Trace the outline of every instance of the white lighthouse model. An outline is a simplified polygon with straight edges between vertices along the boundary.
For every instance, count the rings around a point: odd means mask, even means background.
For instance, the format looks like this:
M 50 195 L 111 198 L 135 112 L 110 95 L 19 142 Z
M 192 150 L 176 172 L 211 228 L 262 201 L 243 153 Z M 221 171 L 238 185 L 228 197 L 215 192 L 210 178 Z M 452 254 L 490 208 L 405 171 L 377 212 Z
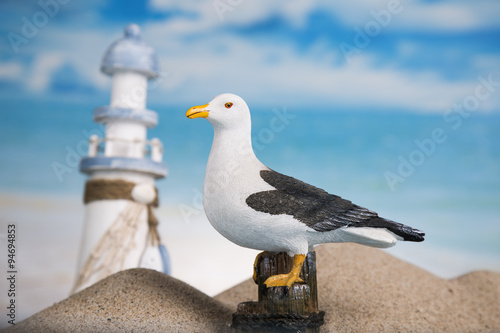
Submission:
M 102 62 L 101 71 L 112 77 L 111 101 L 109 106 L 98 107 L 94 111 L 94 121 L 105 124 L 105 138 L 99 138 L 96 134 L 90 138 L 89 155 L 81 160 L 80 171 L 90 176 L 85 188 L 84 201 L 86 205 L 84 227 L 78 266 L 78 275 L 74 291 L 81 290 L 105 277 L 124 269 L 141 267 L 153 269 L 167 273 L 169 269 L 168 256 L 164 246 L 160 242 L 154 210 L 159 204 L 154 180 L 167 176 L 167 169 L 162 160 L 162 144 L 157 138 L 147 141 L 147 129 L 157 125 L 158 119 L 156 112 L 146 109 L 147 86 L 148 80 L 158 76 L 158 63 L 154 50 L 141 40 L 139 26 L 132 24 L 125 27 L 124 36 L 112 44 L 107 51 Z

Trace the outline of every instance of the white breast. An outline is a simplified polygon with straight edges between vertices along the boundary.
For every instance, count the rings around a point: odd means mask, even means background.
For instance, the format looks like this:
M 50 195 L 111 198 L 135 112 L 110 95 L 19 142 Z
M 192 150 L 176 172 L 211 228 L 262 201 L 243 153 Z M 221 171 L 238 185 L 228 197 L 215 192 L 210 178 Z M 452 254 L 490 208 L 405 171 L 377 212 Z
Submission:
M 241 246 L 262 250 L 273 251 L 285 251 L 290 252 L 299 247 L 307 249 L 307 240 L 305 240 L 305 232 L 308 228 L 289 215 L 273 215 L 256 211 L 247 205 L 246 200 L 251 194 L 262 191 L 276 190 L 260 177 L 260 170 L 269 170 L 255 156 L 252 149 L 236 138 L 228 138 L 229 133 L 216 134 L 210 155 L 205 176 L 203 196 L 205 213 L 215 229 L 231 241 Z M 224 140 L 222 144 L 218 144 L 220 140 Z M 300 242 L 300 246 L 294 244 Z M 301 239 L 297 240 L 299 234 Z

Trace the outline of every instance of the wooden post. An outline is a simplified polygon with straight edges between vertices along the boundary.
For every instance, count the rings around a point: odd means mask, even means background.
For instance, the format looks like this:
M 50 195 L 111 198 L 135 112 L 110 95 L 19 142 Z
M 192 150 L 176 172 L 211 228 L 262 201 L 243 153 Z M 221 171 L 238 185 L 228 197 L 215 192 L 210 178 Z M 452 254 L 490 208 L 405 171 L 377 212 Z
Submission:
M 314 333 L 319 332 L 319 328 L 323 323 L 324 312 L 318 310 L 318 298 L 316 272 L 316 252 L 308 252 L 300 274 L 305 283 L 295 283 L 289 289 L 285 287 L 276 287 L 266 288 L 264 281 L 270 276 L 290 272 L 294 259 L 285 253 L 265 252 L 260 256 L 257 265 L 258 302 L 244 302 L 238 304 L 237 312 L 233 314 L 232 328 L 237 332 L 289 332 Z

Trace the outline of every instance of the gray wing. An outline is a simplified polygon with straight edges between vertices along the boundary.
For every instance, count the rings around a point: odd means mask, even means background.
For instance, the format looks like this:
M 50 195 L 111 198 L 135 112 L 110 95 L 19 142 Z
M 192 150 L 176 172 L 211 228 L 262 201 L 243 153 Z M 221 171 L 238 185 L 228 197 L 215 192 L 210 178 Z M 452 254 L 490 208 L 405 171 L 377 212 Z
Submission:
M 356 205 L 349 201 L 291 177 L 276 172 L 272 170 L 262 170 L 260 174 L 264 181 L 273 186 L 276 190 L 258 192 L 251 195 L 246 199 L 247 205 L 257 211 L 268 213 L 273 215 L 286 214 L 291 215 L 298 220 L 313 229 L 320 232 L 330 231 L 343 227 L 362 227 L 385 228 L 409 241 L 423 241 L 425 233 L 417 229 L 379 217 L 377 213 Z

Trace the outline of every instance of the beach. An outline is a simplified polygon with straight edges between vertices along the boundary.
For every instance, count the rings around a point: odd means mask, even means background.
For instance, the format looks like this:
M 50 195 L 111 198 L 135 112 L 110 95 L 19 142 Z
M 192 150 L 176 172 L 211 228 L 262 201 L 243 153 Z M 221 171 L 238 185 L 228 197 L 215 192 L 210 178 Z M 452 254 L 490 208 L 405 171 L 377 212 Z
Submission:
M 237 303 L 255 298 L 252 267 L 258 251 L 240 247 L 220 235 L 206 218 L 203 203 L 204 176 L 214 136 L 215 107 L 202 112 L 209 119 L 187 119 L 186 112 L 225 93 L 237 94 L 248 104 L 251 114 L 251 143 L 257 159 L 274 171 L 292 177 L 340 197 L 390 220 L 425 232 L 425 242 L 400 242 L 392 248 L 381 250 L 348 244 L 318 246 L 318 281 L 321 286 L 320 308 L 328 313 L 323 332 L 421 332 L 500 332 L 499 316 L 500 232 L 500 20 L 500 2 L 486 0 L 472 2 L 434 1 L 271 2 L 245 1 L 134 1 L 0 1 L 0 29 L 4 36 L 0 64 L 0 272 L 0 331 L 185 331 L 218 332 L 227 330 Z M 85 205 L 82 198 L 90 177 L 144 183 L 128 194 L 129 183 L 112 195 L 92 196 L 101 201 L 126 196 L 148 204 L 147 211 L 122 211 L 108 234 L 106 221 L 124 202 Z M 168 275 L 142 269 L 124 270 L 76 294 L 70 293 L 87 254 L 100 272 L 113 267 L 171 267 Z M 154 244 L 141 253 L 147 226 Z M 238 103 L 223 101 L 223 112 L 239 110 Z M 212 169 L 232 173 L 232 163 L 225 162 Z M 118 258 L 118 248 L 132 249 L 133 256 Z M 148 226 L 130 218 L 135 212 L 148 221 Z M 95 244 L 110 244 L 108 257 Z M 230 234 L 239 217 L 226 221 Z M 248 243 L 251 247 L 268 248 L 269 244 Z
M 378 250 L 354 244 L 330 244 L 317 247 L 319 309 L 326 311 L 325 320 L 320 332 L 403 332 L 494 332 L 500 330 L 500 319 L 497 314 L 500 303 L 500 274 L 486 271 L 470 273 L 455 279 L 445 280 Z M 182 281 L 154 271 L 142 269 L 132 269 L 115 274 L 9 328 L 4 332 L 99 332 L 132 332 L 137 331 L 160 332 L 221 332 L 230 331 L 231 314 L 240 301 L 256 300 L 256 285 L 250 279 L 212 298 Z
M 477 270 L 500 272 L 500 170 L 500 148 L 493 143 L 498 142 L 500 118 L 494 114 L 471 117 L 457 131 L 449 128 L 441 116 L 385 113 L 327 113 L 319 111 L 286 109 L 294 116 L 282 130 L 268 137 L 261 135 L 276 114 L 272 108 L 254 111 L 254 134 L 256 155 L 274 170 L 290 175 L 375 211 L 384 217 L 424 230 L 427 234 L 425 242 L 418 244 L 400 243 L 385 252 L 443 278 L 449 279 Z M 38 112 L 23 126 L 18 126 L 25 118 L 24 111 L 15 104 L 10 105 L 11 113 L 4 113 L 0 128 L 10 144 L 0 145 L 0 153 L 7 157 L 0 166 L 0 235 L 6 235 L 8 223 L 17 225 L 18 269 L 17 321 L 22 320 L 47 307 L 68 297 L 74 282 L 84 216 L 83 192 L 86 176 L 79 173 L 78 160 L 85 155 L 88 135 L 102 130 L 90 118 L 95 101 L 77 105 L 60 103 L 41 104 Z M 161 206 L 157 211 L 160 235 L 170 254 L 173 277 L 185 282 L 209 296 L 213 296 L 249 278 L 256 251 L 239 247 L 219 235 L 206 219 L 202 204 L 203 178 L 211 142 L 212 128 L 204 122 L 188 122 L 183 113 L 172 106 L 172 113 L 155 106 L 160 115 L 159 127 L 151 129 L 151 137 L 160 137 L 164 144 L 164 160 L 169 170 L 168 178 L 157 181 Z M 422 142 L 438 127 L 446 130 L 447 140 L 436 146 L 433 154 L 426 156 L 425 161 L 392 190 L 384 175 L 386 171 L 397 173 L 401 157 L 407 160 L 417 147 L 415 140 Z M 61 174 L 54 172 L 53 163 L 63 163 L 71 170 Z M 5 317 L 0 323 L 0 327 L 9 326 Z M 5 307 L 7 298 L 0 298 L 0 306 Z M 6 247 L 1 247 L 0 252 L 5 259 Z M 7 261 L 1 261 L 0 266 L 4 269 Z M 232 262 L 230 266 L 218 263 Z M 212 273 L 199 275 L 199 271 Z

